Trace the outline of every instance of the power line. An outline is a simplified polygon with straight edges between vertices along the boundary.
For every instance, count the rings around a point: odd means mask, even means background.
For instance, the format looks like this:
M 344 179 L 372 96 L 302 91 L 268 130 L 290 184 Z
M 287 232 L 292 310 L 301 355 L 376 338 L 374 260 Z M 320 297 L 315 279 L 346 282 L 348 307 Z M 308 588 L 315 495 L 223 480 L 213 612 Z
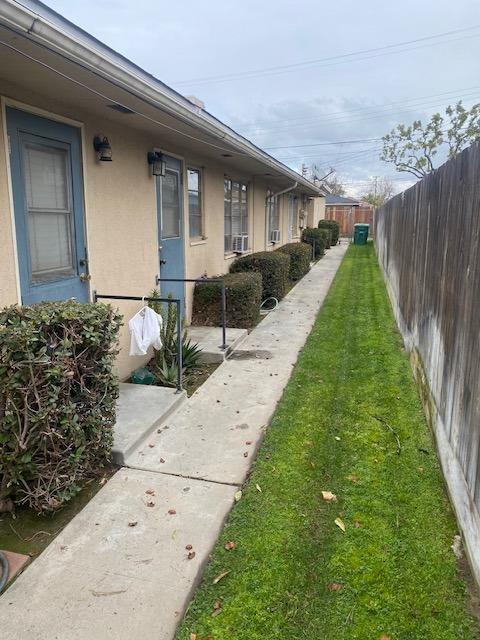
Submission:
M 334 145 L 351 144 L 378 141 L 382 140 L 382 138 L 372 138 L 368 139 L 348 140 L 314 143 L 298 145 L 287 145 L 271 147 L 265 147 L 266 150 L 270 150 L 290 148 L 299 148 L 312 147 Z
M 442 42 L 429 42 L 444 37 L 473 31 L 479 29 L 480 25 L 474 25 L 465 28 L 448 31 L 433 35 L 383 46 L 361 50 L 349 53 L 332 56 L 306 61 L 252 70 L 214 76 L 210 76 L 178 81 L 172 83 L 178 86 L 196 84 L 204 84 L 256 77 L 261 77 L 267 75 L 289 72 L 315 65 L 329 66 L 329 64 L 338 64 L 344 62 L 349 62 L 357 56 L 364 56 L 371 53 L 398 53 L 406 50 L 391 51 L 409 45 L 419 43 L 429 43 L 422 46 L 430 46 L 444 43 Z M 358 59 L 368 59 L 375 56 L 369 56 Z M 469 37 L 478 37 L 478 33 Z M 414 47 L 414 49 L 422 47 Z
M 477 98 L 480 87 L 468 87 L 470 88 L 464 89 L 414 98 L 407 100 L 375 105 L 368 107 L 361 107 L 344 111 L 338 111 L 326 114 L 322 117 L 294 118 L 283 120 L 272 120 L 271 122 L 287 125 L 287 129 L 300 128 L 347 119 L 350 120 L 360 120 L 369 119 L 378 115 L 392 113 L 392 115 L 398 112 L 393 111 L 389 111 L 389 107 L 406 105 L 415 107 L 428 106 L 435 106 L 439 103 L 432 104 L 428 99 L 437 97 L 448 96 L 454 100 Z M 266 132 L 282 131 L 285 127 L 259 127 L 255 125 L 251 125 L 250 127 L 242 128 L 243 131 L 250 132 L 250 135 Z M 288 125 L 294 122 L 298 122 L 298 124 Z M 403 110 L 397 113 L 403 113 L 407 110 Z M 264 120 L 257 123 L 269 122 Z M 438 106 L 443 106 L 443 102 Z M 365 111 L 365 116 L 361 115 Z M 410 104 L 415 102 L 419 104 Z M 350 114 L 354 115 L 353 119 Z

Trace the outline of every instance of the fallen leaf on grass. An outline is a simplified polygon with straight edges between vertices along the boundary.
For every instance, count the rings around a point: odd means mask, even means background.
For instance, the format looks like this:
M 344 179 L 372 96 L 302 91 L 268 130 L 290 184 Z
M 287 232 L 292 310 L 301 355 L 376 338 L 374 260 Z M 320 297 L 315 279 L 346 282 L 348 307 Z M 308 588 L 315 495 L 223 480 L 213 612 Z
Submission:
M 197 636 L 198 637 L 196 633 L 190 633 L 189 640 L 197 640 Z
M 221 613 L 222 609 L 222 605 L 220 600 L 217 599 L 214 604 L 214 610 L 211 615 L 212 617 L 216 617 L 217 616 Z
M 132 521 L 128 523 L 128 526 L 131 527 L 135 527 L 138 523 L 138 521 Z
M 356 520 L 354 523 L 355 528 L 361 528 L 361 524 L 360 521 Z
M 227 571 L 223 572 L 218 575 L 213 579 L 212 584 L 216 584 L 230 573 L 230 571 Z
M 338 517 L 337 517 L 334 522 L 341 530 L 341 531 L 345 533 L 346 532 L 346 528 L 344 523 L 342 519 Z
M 335 440 L 338 441 L 342 440 L 341 439 L 340 437 L 336 436 L 335 435 Z
M 240 490 L 236 492 L 234 496 L 235 502 L 238 502 L 242 497 L 242 491 Z
M 390 636 L 383 634 L 380 638 L 380 640 L 391 640 Z
M 343 587 L 343 585 L 338 583 L 331 583 L 328 585 L 328 589 L 332 591 L 338 591 L 342 589 Z
M 323 491 L 321 492 L 322 494 L 323 500 L 329 502 L 333 502 L 337 501 L 337 496 L 331 492 L 329 491 Z
M 226 541 L 224 545 L 224 548 L 227 550 L 232 550 L 236 548 L 236 543 L 233 541 Z
M 353 474 L 347 476 L 347 480 L 348 480 L 355 483 L 358 482 L 359 478 L 357 475 Z
M 262 492 L 262 490 L 260 486 L 259 485 L 259 484 L 254 485 L 256 486 L 257 491 Z

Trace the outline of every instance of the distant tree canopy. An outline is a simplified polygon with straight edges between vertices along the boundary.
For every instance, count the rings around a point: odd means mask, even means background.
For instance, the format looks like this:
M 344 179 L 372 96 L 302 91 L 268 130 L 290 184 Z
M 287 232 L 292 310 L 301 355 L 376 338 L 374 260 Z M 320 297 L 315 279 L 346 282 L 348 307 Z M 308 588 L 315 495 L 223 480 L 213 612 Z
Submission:
M 375 207 L 379 207 L 381 206 L 394 195 L 394 187 L 392 181 L 387 178 L 383 177 L 381 178 L 374 178 L 364 194 L 361 196 L 361 200 L 370 204 Z
M 383 150 L 380 157 L 383 161 L 394 164 L 397 170 L 401 172 L 408 172 L 418 178 L 422 178 L 435 169 L 434 158 L 442 147 L 448 147 L 448 157 L 451 158 L 458 154 L 462 149 L 476 141 L 480 140 L 480 103 L 473 105 L 470 109 L 466 109 L 460 101 L 454 105 L 446 107 L 444 116 L 439 113 L 434 114 L 425 125 L 420 120 L 416 120 L 410 125 L 399 124 L 388 134 L 383 137 Z

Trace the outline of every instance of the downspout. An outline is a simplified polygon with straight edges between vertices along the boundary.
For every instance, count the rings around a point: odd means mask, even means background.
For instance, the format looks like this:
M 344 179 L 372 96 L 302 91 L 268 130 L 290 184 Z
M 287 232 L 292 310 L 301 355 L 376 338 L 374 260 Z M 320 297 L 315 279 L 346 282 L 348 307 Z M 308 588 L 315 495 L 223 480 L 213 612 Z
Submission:
M 298 181 L 295 181 L 293 185 L 282 190 L 271 194 L 271 195 L 266 197 L 266 205 L 268 204 L 268 200 L 274 200 L 279 196 L 289 192 L 295 189 L 298 185 Z M 265 251 L 270 243 L 268 238 L 269 224 L 269 217 L 267 214 L 267 205 L 265 208 Z

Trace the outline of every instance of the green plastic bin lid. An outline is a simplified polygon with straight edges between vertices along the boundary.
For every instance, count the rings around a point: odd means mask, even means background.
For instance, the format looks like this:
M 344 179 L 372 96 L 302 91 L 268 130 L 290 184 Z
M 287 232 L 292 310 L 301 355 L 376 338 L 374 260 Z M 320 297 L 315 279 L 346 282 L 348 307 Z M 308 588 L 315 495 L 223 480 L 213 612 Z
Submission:
M 369 224 L 367 223 L 355 223 L 354 226 L 355 228 L 364 229 L 369 229 Z

